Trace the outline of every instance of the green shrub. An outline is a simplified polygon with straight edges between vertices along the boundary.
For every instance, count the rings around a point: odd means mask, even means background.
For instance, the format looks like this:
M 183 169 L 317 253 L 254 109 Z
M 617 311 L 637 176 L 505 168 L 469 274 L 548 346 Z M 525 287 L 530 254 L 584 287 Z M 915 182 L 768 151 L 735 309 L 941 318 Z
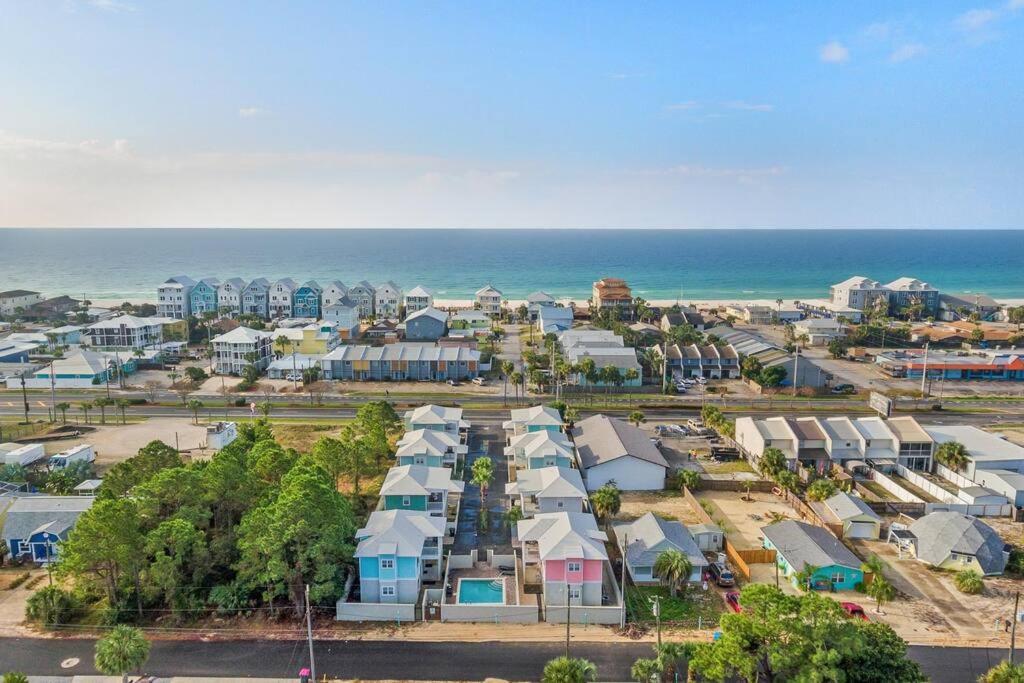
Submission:
M 864 593 L 867 591 L 863 582 L 857 582 L 854 586 L 854 590 L 859 593 Z
M 13 590 L 19 587 L 27 581 L 30 577 L 30 572 L 24 572 L 11 582 L 8 587 L 9 590 Z
M 28 675 L 18 672 L 8 672 L 3 675 L 2 683 L 29 683 Z
M 70 592 L 56 586 L 47 586 L 34 593 L 28 600 L 26 604 L 26 618 L 37 623 L 50 627 L 68 623 L 72 621 L 80 608 L 80 604 L 75 596 Z
M 970 569 L 965 569 L 957 573 L 954 580 L 957 589 L 966 594 L 978 594 L 983 590 L 984 586 L 982 577 L 977 571 Z

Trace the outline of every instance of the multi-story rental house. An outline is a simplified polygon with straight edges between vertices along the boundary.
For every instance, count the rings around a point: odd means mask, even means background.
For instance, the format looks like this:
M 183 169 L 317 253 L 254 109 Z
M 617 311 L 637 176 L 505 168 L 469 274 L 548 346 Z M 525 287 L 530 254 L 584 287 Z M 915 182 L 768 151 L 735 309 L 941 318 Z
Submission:
M 402 302 L 402 290 L 393 281 L 388 281 L 376 286 L 374 293 L 374 312 L 376 316 L 387 318 L 397 318 L 399 313 L 399 308 Z
M 374 316 L 374 310 L 375 288 L 364 280 L 352 286 L 348 291 L 348 296 L 358 311 L 360 318 L 368 318 Z
M 224 281 L 217 286 L 217 306 L 220 313 L 225 315 L 236 316 L 242 312 L 242 295 L 246 285 L 245 281 L 240 278 L 235 277 Z
M 475 301 L 481 311 L 492 316 L 500 316 L 502 309 L 503 293 L 489 283 L 482 288 L 476 291 L 475 296 Z
M 282 278 L 270 286 L 269 295 L 269 317 L 276 318 L 289 318 L 293 317 L 294 293 L 298 286 L 296 282 L 291 278 Z
M 405 294 L 405 307 L 407 316 L 417 311 L 433 306 L 434 297 L 432 291 L 425 287 L 418 285 Z
M 521 548 L 525 574 L 528 579 L 539 571 L 539 582 L 543 587 L 543 601 L 546 606 L 599 606 L 603 604 L 602 582 L 608 555 L 604 545 L 608 535 L 599 529 L 593 514 L 577 512 L 537 513 L 533 518 L 521 520 L 517 523 L 516 536 Z
M 248 365 L 253 364 L 261 371 L 268 366 L 273 357 L 272 340 L 272 333 L 243 327 L 239 327 L 227 333 L 212 338 L 215 371 L 219 374 L 229 374 L 236 375 L 241 374 L 243 368 Z M 250 360 L 250 354 L 255 354 L 255 361 Z
M 266 320 L 269 316 L 269 298 L 270 282 L 265 278 L 257 278 L 253 280 L 244 288 L 241 300 L 242 313 L 248 315 L 253 315 Z
M 190 315 L 190 293 L 196 283 L 192 278 L 182 275 L 169 278 L 157 288 L 157 311 L 159 316 L 181 319 L 187 319 Z
M 293 316 L 302 318 L 306 317 L 310 318 L 319 319 L 322 313 L 322 308 L 321 303 L 323 290 L 315 280 L 309 280 L 295 290 L 293 298 Z
M 198 281 L 192 289 L 190 295 L 190 315 L 199 317 L 204 313 L 216 313 L 218 309 L 218 288 L 220 283 L 217 278 L 209 277 Z
M 331 306 L 341 303 L 348 295 L 349 289 L 339 280 L 333 280 L 323 288 L 322 297 L 322 308 L 325 309 Z
M 417 511 L 395 509 L 371 513 L 365 527 L 358 530 L 355 535 L 358 545 L 354 555 L 358 563 L 360 584 L 360 602 L 367 603 L 418 604 L 423 581 L 433 582 L 440 580 L 442 573 L 442 556 L 446 522 L 444 518 Z

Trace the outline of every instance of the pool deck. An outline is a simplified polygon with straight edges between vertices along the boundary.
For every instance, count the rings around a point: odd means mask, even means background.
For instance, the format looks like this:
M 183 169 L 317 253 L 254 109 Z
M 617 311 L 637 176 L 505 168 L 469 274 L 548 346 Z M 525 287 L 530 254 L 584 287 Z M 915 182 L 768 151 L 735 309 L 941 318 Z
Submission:
M 479 563 L 476 567 L 460 569 L 450 569 L 449 574 L 449 580 L 453 589 L 452 595 L 445 595 L 444 604 L 458 604 L 459 579 L 501 579 L 504 583 L 504 596 L 506 605 L 515 605 L 517 589 L 514 576 L 503 576 L 496 570 L 483 563 Z M 523 604 L 522 600 L 524 596 L 520 596 L 520 604 Z M 479 603 L 463 603 L 467 604 L 481 604 Z

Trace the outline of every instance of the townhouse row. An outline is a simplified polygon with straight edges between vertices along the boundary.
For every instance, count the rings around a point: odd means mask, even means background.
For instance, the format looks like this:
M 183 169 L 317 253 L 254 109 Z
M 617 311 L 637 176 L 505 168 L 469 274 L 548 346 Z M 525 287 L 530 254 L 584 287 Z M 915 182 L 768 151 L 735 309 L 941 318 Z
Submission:
M 364 280 L 348 287 L 338 279 L 321 286 L 315 279 L 300 283 L 288 277 L 273 281 L 263 277 L 247 281 L 237 277 L 222 281 L 212 276 L 196 280 L 188 276 L 178 275 L 167 279 L 157 288 L 157 309 L 159 315 L 179 319 L 212 313 L 223 315 L 252 315 L 262 319 L 351 317 L 362 318 L 397 318 L 403 306 L 407 315 L 434 305 L 433 291 L 420 285 L 406 293 L 391 280 L 374 286 Z M 504 303 L 503 293 L 489 284 L 476 292 L 475 300 L 480 310 L 491 315 L 501 314 Z

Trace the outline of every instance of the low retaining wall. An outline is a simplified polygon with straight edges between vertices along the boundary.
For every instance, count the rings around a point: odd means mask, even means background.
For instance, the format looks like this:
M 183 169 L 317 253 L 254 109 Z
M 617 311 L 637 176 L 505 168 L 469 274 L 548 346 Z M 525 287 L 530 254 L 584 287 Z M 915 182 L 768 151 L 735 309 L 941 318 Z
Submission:
M 343 621 L 391 621 L 397 623 L 410 622 L 415 620 L 415 604 L 396 603 L 392 604 L 370 603 L 338 602 L 336 620 Z
M 702 490 L 747 492 L 749 483 L 749 488 L 750 492 L 770 493 L 775 486 L 773 482 L 765 480 L 747 480 L 721 479 L 712 479 L 701 477 L 701 486 Z
M 1009 517 L 1013 515 L 1014 506 L 1010 504 L 998 505 L 974 505 L 963 503 L 929 503 L 925 505 L 926 514 L 936 511 L 953 511 L 972 516 L 979 517 Z
M 581 625 L 598 624 L 623 626 L 625 619 L 625 609 L 623 604 L 617 607 L 611 606 L 606 607 L 592 606 L 573 606 L 568 616 L 572 623 Z M 549 623 L 565 624 L 567 619 L 567 608 L 563 606 L 545 606 L 545 621 Z

